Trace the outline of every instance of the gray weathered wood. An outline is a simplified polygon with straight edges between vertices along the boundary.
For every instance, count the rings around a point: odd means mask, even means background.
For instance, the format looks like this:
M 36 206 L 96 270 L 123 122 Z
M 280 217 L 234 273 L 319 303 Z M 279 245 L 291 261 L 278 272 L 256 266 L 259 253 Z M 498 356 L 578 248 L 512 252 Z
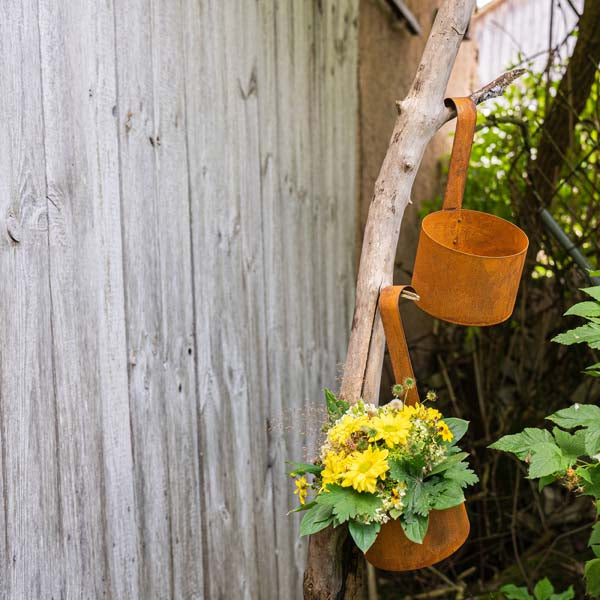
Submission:
M 111 4 L 61 3 L 39 3 L 39 16 L 49 233 L 49 272 L 52 314 L 53 356 L 58 452 L 60 503 L 60 526 L 64 556 L 64 579 L 61 594 L 66 597 L 138 596 L 136 532 L 134 518 L 131 448 L 126 363 L 117 141 L 113 108 L 116 102 L 114 39 L 114 16 Z
M 285 515 L 296 502 L 284 461 L 314 456 L 324 386 L 335 388 L 351 318 L 356 247 L 357 0 L 325 0 L 318 2 L 147 0 L 88 2 L 10 0 L 0 7 L 0 132 L 0 267 L 5 280 L 0 302 L 0 598 L 99 598 L 116 599 L 300 598 L 306 543 L 297 537 L 300 516 Z
M 45 594 L 58 597 L 64 581 L 60 511 L 59 471 L 55 459 L 57 448 L 56 410 L 53 384 L 51 306 L 48 276 L 48 247 L 43 116 L 37 5 L 36 0 L 19 2 L 15 0 L 0 4 L 0 87 L 2 98 L 0 105 L 0 268 L 3 280 L 0 302 L 0 486 L 2 491 L 0 513 L 0 598 L 38 598 Z

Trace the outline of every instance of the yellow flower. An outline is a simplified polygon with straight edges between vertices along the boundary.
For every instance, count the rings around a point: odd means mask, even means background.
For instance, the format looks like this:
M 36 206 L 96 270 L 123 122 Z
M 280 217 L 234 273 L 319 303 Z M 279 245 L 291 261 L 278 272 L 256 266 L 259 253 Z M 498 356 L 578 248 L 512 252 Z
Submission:
M 329 441 L 337 445 L 343 445 L 351 436 L 355 432 L 361 431 L 362 427 L 367 426 L 369 419 L 367 415 L 356 416 L 350 415 L 344 415 L 340 421 L 340 422 L 330 429 L 327 436 Z
M 439 419 L 443 416 L 441 414 L 438 410 L 431 408 L 427 408 L 426 411 L 426 420 L 430 421 L 434 421 Z
M 309 486 L 305 476 L 303 476 L 296 480 L 295 484 L 296 486 L 296 490 L 294 490 L 294 494 L 297 494 L 301 505 L 305 504 L 306 499 L 307 495 L 307 490 Z
M 438 423 L 438 432 L 441 437 L 443 441 L 448 442 L 452 441 L 453 437 L 454 437 L 448 426 L 443 420 Z
M 397 413 L 387 413 L 373 419 L 369 426 L 377 432 L 370 438 L 370 442 L 383 440 L 390 449 L 395 445 L 406 443 L 407 438 L 410 431 L 411 425 L 409 416 L 403 410 Z
M 321 473 L 322 483 L 322 491 L 329 483 L 336 483 L 344 472 L 345 470 L 345 456 L 332 451 L 328 452 L 323 461 L 324 468 Z
M 366 491 L 375 494 L 377 481 L 380 478 L 385 481 L 385 473 L 389 470 L 389 466 L 387 462 L 388 450 L 384 449 L 379 449 L 374 446 L 369 446 L 366 451 L 362 452 L 355 451 L 346 458 L 346 471 L 343 475 L 342 487 L 351 487 L 360 492 Z

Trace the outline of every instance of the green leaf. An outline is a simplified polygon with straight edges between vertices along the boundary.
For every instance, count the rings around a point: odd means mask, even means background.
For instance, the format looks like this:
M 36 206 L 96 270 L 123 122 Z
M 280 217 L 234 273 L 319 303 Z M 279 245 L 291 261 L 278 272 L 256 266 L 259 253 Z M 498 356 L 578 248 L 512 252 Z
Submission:
M 320 531 L 330 525 L 333 519 L 331 508 L 327 506 L 322 506 L 317 504 L 308 510 L 301 521 L 300 528 L 300 535 L 302 536 L 311 535 Z
M 342 417 L 342 415 L 349 409 L 350 403 L 342 399 L 338 399 L 329 389 L 325 388 L 324 392 L 325 396 L 327 411 L 330 420 L 335 421 Z
M 402 527 L 407 538 L 415 543 L 421 544 L 425 537 L 428 528 L 429 516 L 413 515 L 405 515 L 401 522 Z
M 590 547 L 594 553 L 595 557 L 600 557 L 600 522 L 596 522 L 593 527 L 588 543 L 588 547 Z
M 600 407 L 588 404 L 574 404 L 568 408 L 560 410 L 547 417 L 547 419 L 566 429 L 572 429 L 578 427 L 588 427 L 593 426 L 600 427 Z
M 433 504 L 433 508 L 437 510 L 442 510 L 454 507 L 464 502 L 464 495 L 461 485 L 455 482 L 450 482 L 445 488 L 436 495 Z
M 519 459 L 523 460 L 541 443 L 553 442 L 553 437 L 547 430 L 535 428 L 525 428 L 523 432 L 505 436 L 489 446 L 489 448 L 512 453 L 516 455 Z
M 562 430 L 557 427 L 553 427 L 553 434 L 557 444 L 560 448 L 564 455 L 575 459 L 586 454 L 585 445 L 585 430 L 580 430 L 572 434 Z
M 581 288 L 580 287 L 581 290 L 596 300 L 600 301 L 600 286 L 591 286 L 593 287 Z
M 570 307 L 564 314 L 565 317 L 570 315 L 584 317 L 600 317 L 600 303 L 591 301 L 585 301 L 576 304 Z
M 410 479 L 416 477 L 415 472 L 407 462 L 399 459 L 389 459 L 388 464 L 390 468 L 389 473 L 390 478 L 396 481 L 407 481 Z
M 556 593 L 551 596 L 550 600 L 571 600 L 575 597 L 575 593 L 573 589 L 573 586 L 569 586 L 569 588 L 565 591 L 560 593 Z
M 583 453 L 590 457 L 597 456 L 600 452 L 600 428 L 595 427 L 577 432 L 584 434 L 585 444 L 585 452 Z
M 312 474 L 319 475 L 324 468 L 310 463 L 286 462 L 286 464 L 290 465 L 290 469 L 287 474 L 293 476 L 300 475 L 304 475 L 308 473 Z
M 529 593 L 526 587 L 518 587 L 513 584 L 508 584 L 501 587 L 500 591 L 504 596 L 508 600 L 535 600 Z
M 289 511 L 289 513 L 293 513 L 302 512 L 310 509 L 317 504 L 315 500 L 313 500 L 297 507 L 296 508 Z
M 401 516 L 402 512 L 402 510 L 392 508 L 387 511 L 392 519 L 397 519 Z
M 584 481 L 583 485 L 584 489 L 583 495 L 588 495 L 596 498 L 600 498 L 600 465 L 596 464 L 596 465 L 585 467 L 580 467 L 576 470 L 576 474 L 580 476 Z
M 560 334 L 551 339 L 552 341 L 567 345 L 586 342 L 591 348 L 600 348 L 600 325 L 592 322 L 593 323 L 588 323 Z
M 594 558 L 586 563 L 584 573 L 586 581 L 586 593 L 591 596 L 596 596 L 600 595 L 600 558 Z
M 540 443 L 531 458 L 528 478 L 531 479 L 542 477 L 564 470 L 570 466 L 570 460 L 563 455 L 559 447 L 553 443 Z
M 548 600 L 552 596 L 554 592 L 554 588 L 548 578 L 544 578 L 537 583 L 534 588 L 534 596 L 536 600 Z
M 463 437 L 466 433 L 470 422 L 459 418 L 450 417 L 443 419 L 449 428 L 453 435 L 453 439 L 448 443 L 453 446 L 457 444 Z
M 459 464 L 446 471 L 443 473 L 444 479 L 454 481 L 464 488 L 470 485 L 476 484 L 479 480 L 478 476 L 469 468 L 467 467 L 466 463 L 459 463 Z
M 342 487 L 338 485 L 327 486 L 329 491 L 320 493 L 316 499 L 318 505 L 329 507 L 340 522 L 346 521 L 358 515 L 365 515 L 374 516 L 376 509 L 382 507 L 382 500 L 373 494 L 358 492 L 350 487 Z
M 447 470 L 463 460 L 470 455 L 466 452 L 459 452 L 448 457 L 441 462 L 436 466 L 433 469 L 428 475 L 429 476 L 437 474 Z
M 349 531 L 355 543 L 362 552 L 366 553 L 375 541 L 382 525 L 379 523 L 364 524 L 354 520 L 349 520 Z

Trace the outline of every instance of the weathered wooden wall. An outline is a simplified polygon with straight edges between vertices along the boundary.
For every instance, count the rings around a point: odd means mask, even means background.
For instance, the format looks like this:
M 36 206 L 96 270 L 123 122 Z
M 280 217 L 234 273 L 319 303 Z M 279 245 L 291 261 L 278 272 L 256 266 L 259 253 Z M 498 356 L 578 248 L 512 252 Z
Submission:
M 0 295 L 0 597 L 7 600 L 286 598 L 299 597 L 305 545 L 297 540 L 297 517 L 285 517 L 293 502 L 284 459 L 303 456 L 315 435 L 300 425 L 290 432 L 284 424 L 321 403 L 321 387 L 334 385 L 351 317 L 356 246 L 357 0 L 7 0 L 0 3 L 0 261 L 3 283 Z

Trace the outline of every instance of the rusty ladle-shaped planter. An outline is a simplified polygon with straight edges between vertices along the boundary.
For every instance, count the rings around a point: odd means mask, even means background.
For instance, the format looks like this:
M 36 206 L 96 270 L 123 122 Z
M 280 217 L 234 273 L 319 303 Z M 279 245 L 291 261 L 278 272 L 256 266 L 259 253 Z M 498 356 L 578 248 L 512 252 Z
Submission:
M 497 324 L 509 318 L 513 310 L 528 245 L 528 238 L 521 229 L 505 220 L 487 213 L 461 209 L 476 120 L 476 109 L 472 100 L 467 97 L 446 99 L 446 104 L 453 104 L 457 111 L 457 124 L 443 205 L 443 210 L 429 214 L 423 220 L 413 273 L 412 284 L 421 298 L 417 306 L 434 317 L 457 324 L 476 326 Z
M 377 568 L 393 571 L 404 571 L 420 569 L 434 564 L 446 558 L 456 551 L 468 537 L 470 527 L 464 503 L 444 510 L 432 510 L 429 514 L 429 523 L 426 535 L 422 544 L 414 543 L 406 537 L 399 520 L 391 520 L 383 524 L 375 542 L 365 555 L 367 560 Z M 401 292 L 406 290 L 414 293 L 414 289 L 408 286 L 388 286 L 381 291 L 379 302 L 379 308 L 384 328 L 395 380 L 401 382 L 407 377 L 414 378 L 398 305 Z M 408 393 L 405 403 L 412 405 L 419 401 L 418 391 L 414 386 Z

